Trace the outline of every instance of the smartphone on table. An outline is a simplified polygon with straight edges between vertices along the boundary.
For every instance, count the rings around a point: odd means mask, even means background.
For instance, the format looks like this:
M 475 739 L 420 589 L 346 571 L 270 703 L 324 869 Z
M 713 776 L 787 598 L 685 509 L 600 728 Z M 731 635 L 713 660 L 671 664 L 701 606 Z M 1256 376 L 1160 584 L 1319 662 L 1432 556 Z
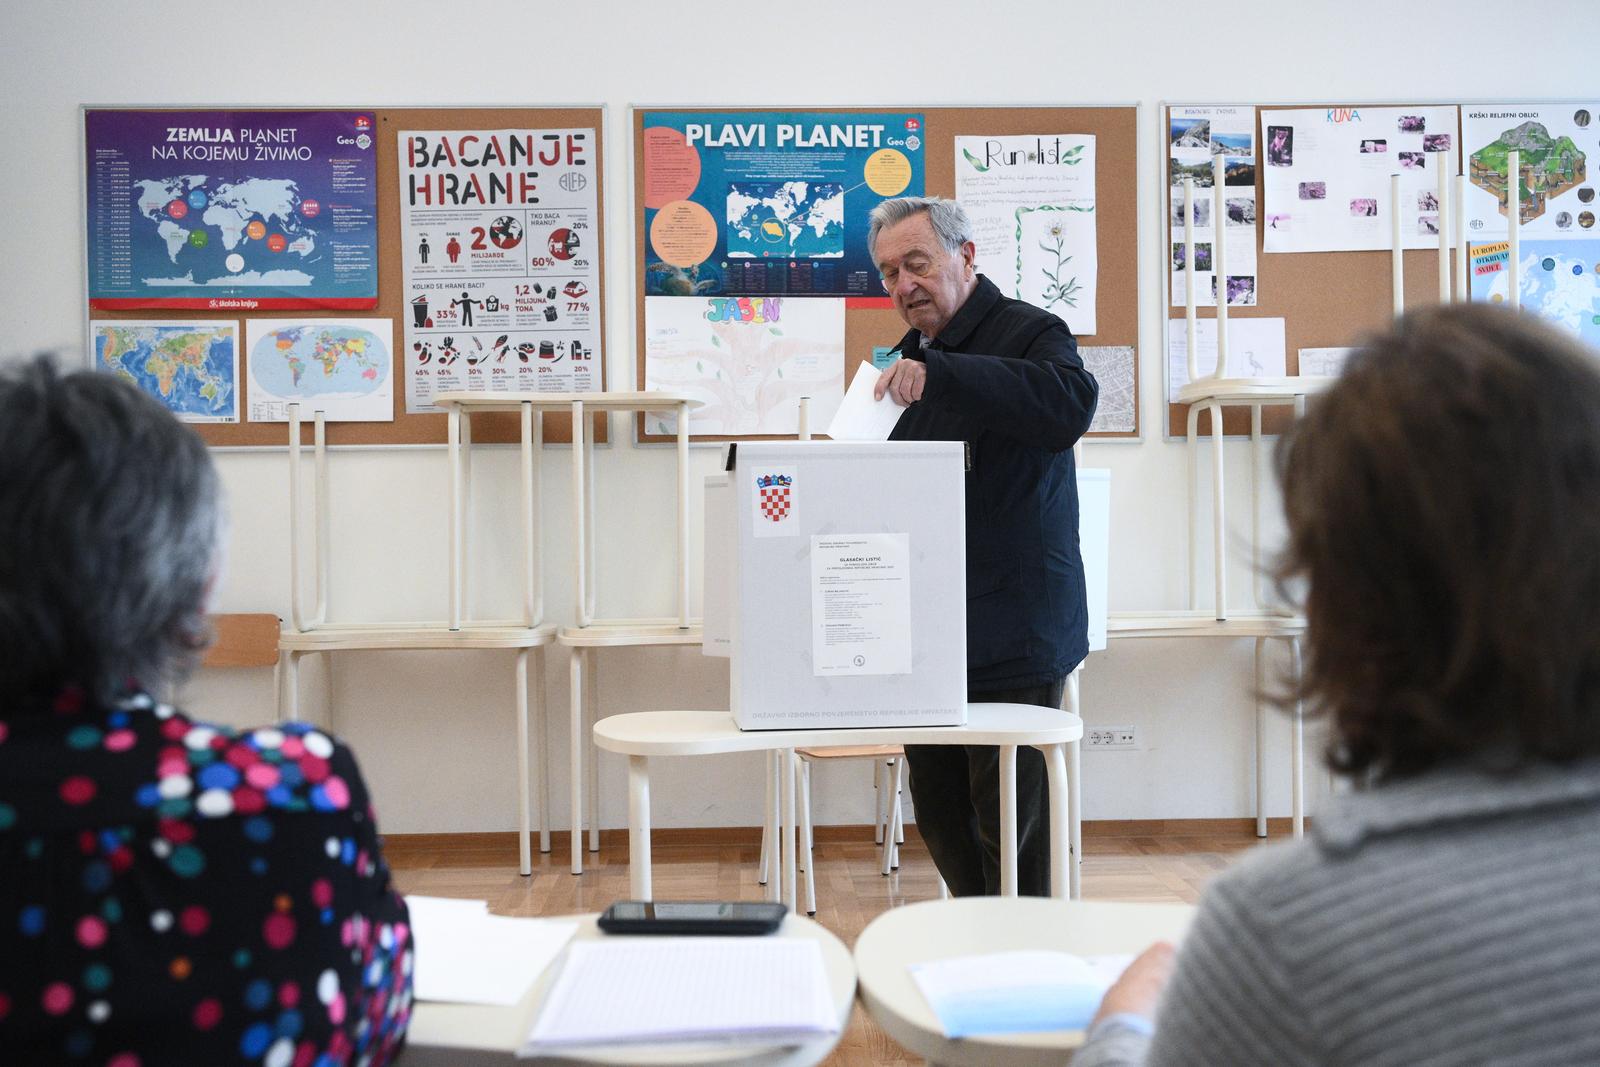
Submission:
M 619 901 L 612 904 L 599 918 L 598 927 L 608 933 L 631 934 L 724 935 L 746 936 L 770 934 L 777 931 L 788 910 L 785 904 L 773 902 L 751 902 L 705 901 L 683 902 L 653 901 Z

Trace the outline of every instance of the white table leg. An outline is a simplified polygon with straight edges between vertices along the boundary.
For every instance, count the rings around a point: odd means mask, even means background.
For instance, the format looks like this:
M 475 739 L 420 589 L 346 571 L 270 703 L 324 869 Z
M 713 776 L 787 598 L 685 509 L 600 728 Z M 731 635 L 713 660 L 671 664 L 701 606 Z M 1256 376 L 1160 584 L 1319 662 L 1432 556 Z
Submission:
M 1259 637 L 1255 639 L 1255 774 L 1256 836 L 1261 839 L 1268 836 L 1267 814 L 1265 807 L 1265 790 L 1266 762 L 1265 739 L 1267 711 L 1264 697 L 1265 687 L 1265 665 L 1264 660 L 1267 638 Z
M 299 662 L 303 653 L 299 651 L 288 651 L 283 660 L 284 669 L 282 692 L 280 699 L 282 712 L 281 718 L 286 721 L 294 722 L 299 720 Z
M 1227 619 L 1225 516 L 1224 449 L 1224 433 L 1223 410 L 1221 404 L 1214 404 L 1208 408 L 1211 418 L 1213 465 L 1213 518 L 1215 605 L 1215 618 L 1221 622 Z M 1227 329 L 1223 321 L 1218 327 L 1219 333 Z
M 773 875 L 776 865 L 772 861 L 775 855 L 777 827 L 777 779 L 776 751 L 770 750 L 765 753 L 765 788 L 761 850 L 758 881 L 762 885 L 767 887 L 767 899 L 773 901 L 778 899 L 777 879 Z
M 783 899 L 793 912 L 797 907 L 797 862 L 796 851 L 797 843 L 795 757 L 792 749 L 784 749 L 779 752 L 782 778 L 781 797 L 782 812 L 781 823 L 781 856 L 783 887 Z
M 1069 871 L 1069 893 L 1071 899 L 1080 899 L 1083 856 L 1081 782 L 1081 743 L 1073 740 L 1066 745 L 1066 767 L 1068 790 L 1069 818 L 1069 845 L 1073 862 Z
M 1051 895 L 1065 899 L 1073 896 L 1071 870 L 1074 858 L 1071 841 L 1071 820 L 1072 806 L 1068 798 L 1067 762 L 1062 745 L 1038 746 L 1045 759 L 1048 778 L 1051 833 Z
M 999 749 L 1000 782 L 1001 895 L 1015 897 L 1018 893 L 1018 858 L 1016 816 L 1016 745 L 1003 745 Z
M 643 756 L 629 756 L 629 824 L 630 896 L 636 900 L 652 900 L 648 758 Z M 578 844 L 575 834 L 574 847 Z
M 528 709 L 528 665 L 529 649 L 517 649 L 515 665 L 516 689 L 516 720 L 518 783 L 518 818 L 519 870 L 524 877 L 532 874 L 531 863 L 530 763 L 528 754 L 529 732 Z
M 542 645 L 532 650 L 534 673 L 534 695 L 537 723 L 539 818 L 539 848 L 541 853 L 549 853 L 551 849 L 551 812 L 550 793 L 551 769 L 549 739 L 549 709 L 546 702 L 546 649 Z
M 1294 837 L 1299 838 L 1304 836 L 1304 762 L 1303 703 L 1298 698 L 1295 703 L 1292 727 L 1292 831 Z M 1292 676 L 1297 689 L 1300 683 L 1302 674 L 1301 646 L 1298 638 L 1290 638 L 1290 647 L 1292 662 Z
M 590 852 L 598 852 L 600 847 L 600 800 L 598 748 L 593 742 L 593 729 L 597 719 L 597 681 L 593 649 L 583 648 L 585 727 L 583 734 L 587 768 L 588 800 L 586 812 L 589 831 L 588 848 Z
M 571 818 L 571 872 L 575 875 L 581 874 L 583 869 L 583 784 L 584 746 L 586 739 L 583 735 L 583 649 L 574 647 L 569 662 L 569 719 L 570 733 L 569 746 Z
M 461 412 L 458 405 L 452 405 L 447 415 L 447 447 L 451 500 L 448 530 L 450 616 L 449 629 L 453 631 L 461 629 L 462 607 L 463 478 L 461 468 Z

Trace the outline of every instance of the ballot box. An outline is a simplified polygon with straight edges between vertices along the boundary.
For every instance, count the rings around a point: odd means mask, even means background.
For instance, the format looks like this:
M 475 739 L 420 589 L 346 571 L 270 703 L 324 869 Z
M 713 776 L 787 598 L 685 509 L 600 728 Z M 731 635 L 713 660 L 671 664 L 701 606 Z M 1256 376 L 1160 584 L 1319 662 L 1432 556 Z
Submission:
M 963 445 L 958 442 L 883 442 L 777 441 L 739 443 L 731 451 L 728 473 L 708 479 L 706 489 L 705 652 L 730 657 L 731 709 L 741 729 L 959 725 L 965 722 L 966 657 Z

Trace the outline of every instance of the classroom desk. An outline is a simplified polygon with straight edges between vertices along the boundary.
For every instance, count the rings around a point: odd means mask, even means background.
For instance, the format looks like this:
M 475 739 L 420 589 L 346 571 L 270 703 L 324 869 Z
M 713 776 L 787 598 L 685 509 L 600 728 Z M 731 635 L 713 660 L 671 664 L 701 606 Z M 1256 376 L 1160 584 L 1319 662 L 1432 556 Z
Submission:
M 1015 749 L 1019 744 L 1039 748 L 1044 754 L 1049 779 L 1053 890 L 1058 897 L 1078 896 L 1081 841 L 1077 746 L 1084 730 L 1079 716 L 1055 708 L 1000 703 L 968 705 L 968 720 L 965 726 L 916 727 L 894 726 L 847 729 L 793 729 L 750 731 L 738 729 L 730 711 L 653 711 L 610 716 L 594 724 L 596 746 L 629 756 L 630 894 L 636 899 L 651 899 L 648 757 L 780 750 L 782 776 L 782 892 L 791 909 L 797 908 L 796 858 L 797 830 L 793 749 L 804 747 L 887 744 L 964 744 L 1001 746 L 1001 844 L 1002 892 L 1016 895 Z M 769 882 L 769 896 L 777 897 L 779 885 Z
M 839 1031 L 798 1045 L 777 1045 L 752 1042 L 718 1043 L 640 1044 L 568 1051 L 559 1056 L 518 1059 L 515 1054 L 529 1033 L 559 966 L 550 966 L 518 1004 L 509 1007 L 428 1002 L 416 1002 L 409 1029 L 407 1050 L 400 1059 L 400 1067 L 509 1067 L 514 1064 L 586 1064 L 625 1065 L 734 1064 L 767 1067 L 803 1067 L 821 1062 L 839 1042 L 847 1025 L 855 994 L 855 971 L 849 951 L 833 934 L 806 917 L 789 914 L 776 937 L 809 937 L 820 943 L 827 978 L 839 1020 Z M 616 938 L 599 932 L 594 914 L 582 916 L 575 939 Z
M 1137 953 L 1156 940 L 1176 941 L 1183 935 L 1195 911 L 1192 905 L 1070 901 L 1041 898 L 970 897 L 917 903 L 889 910 L 870 923 L 858 938 L 854 953 L 862 1002 L 870 1014 L 894 1040 L 934 1065 L 961 1067 L 1059 1067 L 1085 1039 L 1082 1030 L 948 1039 L 910 974 L 908 965 L 952 957 L 1018 950 L 1056 950 L 1081 955 Z

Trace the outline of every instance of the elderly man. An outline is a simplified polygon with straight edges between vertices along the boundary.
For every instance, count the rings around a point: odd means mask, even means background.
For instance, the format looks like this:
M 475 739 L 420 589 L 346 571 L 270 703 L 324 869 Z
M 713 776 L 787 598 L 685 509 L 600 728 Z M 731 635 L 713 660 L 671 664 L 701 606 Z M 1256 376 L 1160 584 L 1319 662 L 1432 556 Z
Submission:
M 1072 446 L 1090 426 L 1098 385 L 1082 364 L 1073 335 L 1057 316 L 1004 295 L 976 269 L 971 224 L 957 202 L 931 196 L 886 200 L 871 212 L 868 246 L 895 307 L 910 329 L 898 345 L 899 359 L 883 372 L 875 391 L 906 407 L 890 439 L 964 441 L 969 455 L 966 493 L 968 701 L 1060 705 L 1066 678 L 1087 653 L 1085 585 L 1078 541 L 1078 504 Z M 907 746 L 918 827 L 948 888 L 957 896 L 999 893 L 999 750 L 984 746 Z M 1047 895 L 1050 889 L 1047 788 L 1042 755 L 1024 748 L 1016 754 L 1020 894 Z

